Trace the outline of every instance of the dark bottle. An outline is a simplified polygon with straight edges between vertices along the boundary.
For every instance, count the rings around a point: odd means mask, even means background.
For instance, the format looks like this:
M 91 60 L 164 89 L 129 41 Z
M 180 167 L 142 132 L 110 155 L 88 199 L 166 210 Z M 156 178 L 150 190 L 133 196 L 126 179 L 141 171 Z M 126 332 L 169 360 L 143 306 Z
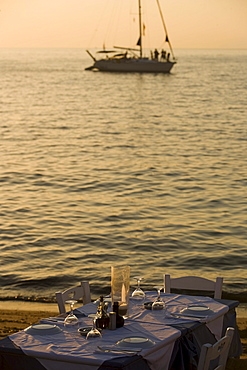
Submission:
M 119 314 L 119 302 L 114 302 L 113 305 L 113 312 L 116 312 L 116 328 L 120 328 L 120 327 L 124 326 L 124 318 L 120 315 Z
M 96 320 L 96 327 L 98 328 L 105 329 L 109 327 L 109 325 L 110 319 L 107 313 L 107 306 L 104 301 L 103 298 L 103 296 L 100 296 L 100 302 L 98 307 L 97 316 L 98 316 Z

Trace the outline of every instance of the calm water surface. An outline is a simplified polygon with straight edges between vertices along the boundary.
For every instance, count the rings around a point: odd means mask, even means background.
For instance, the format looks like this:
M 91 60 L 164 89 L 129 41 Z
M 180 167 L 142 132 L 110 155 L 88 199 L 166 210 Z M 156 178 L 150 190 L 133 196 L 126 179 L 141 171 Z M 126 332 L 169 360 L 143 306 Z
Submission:
M 42 297 L 52 301 L 55 291 L 83 280 L 90 280 L 94 297 L 110 291 L 110 265 L 130 264 L 132 277 L 138 274 L 144 277 L 143 286 L 149 290 L 163 281 L 163 272 L 178 276 L 193 274 L 211 278 L 224 276 L 224 290 L 247 298 L 247 248 L 246 243 L 247 197 L 246 157 L 247 139 L 246 116 L 247 86 L 247 51 L 203 50 L 177 50 L 178 63 L 170 75 L 101 73 L 84 71 L 92 62 L 83 49 L 2 49 L 0 57 L 1 102 L 0 145 L 1 156 L 0 169 L 1 197 L 0 249 L 1 255 L 0 293 L 1 298 L 20 296 L 33 299 Z

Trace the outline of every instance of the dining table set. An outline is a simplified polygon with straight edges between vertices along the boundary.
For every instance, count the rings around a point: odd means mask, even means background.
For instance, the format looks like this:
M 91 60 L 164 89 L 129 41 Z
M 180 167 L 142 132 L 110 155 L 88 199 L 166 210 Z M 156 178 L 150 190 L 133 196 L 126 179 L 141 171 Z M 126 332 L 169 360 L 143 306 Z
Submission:
M 156 291 L 146 291 L 142 294 L 132 294 L 122 286 L 120 295 L 127 297 L 126 301 L 127 309 L 125 313 L 123 326 L 116 327 L 116 323 L 100 328 L 95 324 L 99 313 L 99 305 L 104 304 L 107 309 L 109 317 L 113 316 L 114 292 L 100 300 L 89 303 L 76 308 L 66 314 L 44 318 L 38 323 L 5 338 L 0 341 L 0 369 L 5 370 L 24 370 L 28 369 L 43 370 L 108 370 L 112 369 L 141 370 L 183 370 L 196 369 L 202 345 L 206 343 L 213 344 L 222 337 L 227 327 L 232 326 L 235 330 L 228 357 L 240 357 L 242 348 L 236 322 L 236 313 L 237 301 L 210 298 L 206 296 L 196 296 L 162 292 L 160 288 Z M 69 314 L 76 317 L 75 322 L 69 322 L 64 321 Z M 92 335 L 92 330 L 96 330 L 97 335 Z M 138 284 L 137 290 L 142 290 Z M 158 301 L 159 308 L 155 306 Z

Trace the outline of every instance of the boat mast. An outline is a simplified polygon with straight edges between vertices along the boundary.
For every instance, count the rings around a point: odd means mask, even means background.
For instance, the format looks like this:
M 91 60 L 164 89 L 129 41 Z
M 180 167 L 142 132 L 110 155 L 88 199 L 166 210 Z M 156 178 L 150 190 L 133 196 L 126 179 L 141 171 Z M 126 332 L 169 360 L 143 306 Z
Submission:
M 139 43 L 138 43 L 140 47 L 140 58 L 142 58 L 142 23 L 141 8 L 141 0 L 138 0 L 139 12 L 139 36 L 140 34 L 139 39 Z
M 166 42 L 168 42 L 171 53 L 174 60 L 175 60 L 175 57 L 173 51 L 172 46 L 169 40 L 168 35 L 167 29 L 165 23 L 163 15 L 159 1 L 160 0 L 156 0 L 160 14 L 162 22 L 166 37 Z

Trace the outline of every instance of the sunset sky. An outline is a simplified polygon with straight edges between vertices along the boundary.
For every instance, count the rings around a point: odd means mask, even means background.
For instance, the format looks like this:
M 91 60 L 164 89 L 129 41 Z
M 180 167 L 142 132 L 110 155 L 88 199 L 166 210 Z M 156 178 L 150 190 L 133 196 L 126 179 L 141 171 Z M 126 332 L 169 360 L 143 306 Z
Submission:
M 114 43 L 125 46 L 134 46 L 133 41 L 137 36 L 137 0 L 0 0 L 0 47 L 8 48 L 17 47 L 55 47 L 83 48 L 102 46 L 104 42 L 108 47 L 112 47 Z M 174 48 L 247 48 L 247 0 L 160 0 L 170 39 Z M 164 38 L 163 32 L 160 27 L 157 9 L 156 0 L 143 0 L 143 16 L 146 28 L 146 34 L 152 28 L 154 37 L 159 46 Z M 150 40 L 148 46 L 154 46 Z

